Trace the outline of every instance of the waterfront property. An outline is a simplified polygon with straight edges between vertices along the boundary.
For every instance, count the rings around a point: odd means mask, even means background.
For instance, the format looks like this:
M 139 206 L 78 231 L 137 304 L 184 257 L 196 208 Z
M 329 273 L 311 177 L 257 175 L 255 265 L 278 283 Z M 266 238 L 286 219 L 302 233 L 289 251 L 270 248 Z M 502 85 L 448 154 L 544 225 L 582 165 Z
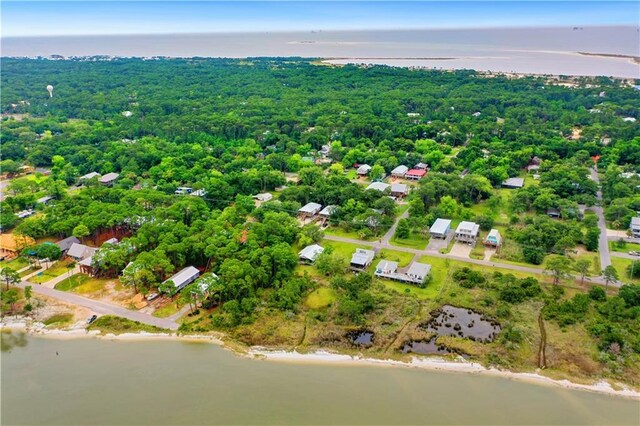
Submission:
M 316 216 L 320 211 L 323 208 L 320 204 L 311 202 L 299 209 L 298 213 L 304 218 L 312 218 Z
M 406 173 L 405 178 L 411 180 L 421 180 L 426 174 L 426 170 L 422 169 L 411 169 Z
M 413 262 L 405 272 L 398 271 L 398 263 L 396 262 L 382 259 L 377 265 L 374 273 L 377 277 L 389 279 L 401 282 L 416 284 L 423 284 L 425 281 L 430 271 L 431 267 L 430 265 L 417 262 Z
M 192 266 L 188 266 L 178 272 L 162 283 L 164 284 L 170 281 L 174 284 L 173 293 L 176 293 L 180 291 L 185 287 L 194 281 L 199 277 L 200 273 L 198 269 Z
M 524 187 L 524 178 L 516 177 L 512 177 L 514 178 L 509 178 L 502 182 L 502 186 L 503 188 L 512 189 L 518 189 Z
M 394 183 L 392 184 L 391 185 L 391 196 L 396 197 L 405 197 L 408 193 L 408 186 L 405 184 L 398 183 Z
M 300 251 L 298 255 L 299 259 L 302 263 L 312 264 L 317 258 L 324 250 L 324 248 L 316 244 L 315 244 L 304 247 L 306 248 Z
M 487 246 L 492 247 L 496 247 L 496 248 L 500 246 L 502 242 L 502 238 L 498 230 L 496 229 L 491 229 L 484 241 L 484 245 Z
M 404 178 L 409 169 L 408 168 L 408 167 L 404 165 L 400 165 L 393 169 L 391 172 L 392 177 L 400 178 Z
M 640 238 L 640 217 L 633 217 L 631 220 L 630 226 L 630 230 L 632 237 L 636 238 Z
M 464 243 L 475 244 L 477 237 L 479 233 L 479 225 L 473 222 L 466 221 L 462 221 L 456 229 L 455 234 L 456 241 Z
M 365 189 L 368 190 L 376 190 L 382 192 L 386 191 L 390 186 L 391 185 L 381 182 L 373 182 Z
M 446 239 L 451 230 L 451 220 L 447 219 L 438 218 L 433 224 L 430 228 L 430 233 L 432 238 Z
M 99 181 L 102 185 L 107 186 L 112 186 L 119 177 L 119 173 L 108 173 L 103 176 L 99 178 Z
M 375 252 L 371 250 L 362 249 L 358 248 L 352 256 L 350 263 L 350 269 L 357 272 L 366 270 L 371 264 L 375 256 Z

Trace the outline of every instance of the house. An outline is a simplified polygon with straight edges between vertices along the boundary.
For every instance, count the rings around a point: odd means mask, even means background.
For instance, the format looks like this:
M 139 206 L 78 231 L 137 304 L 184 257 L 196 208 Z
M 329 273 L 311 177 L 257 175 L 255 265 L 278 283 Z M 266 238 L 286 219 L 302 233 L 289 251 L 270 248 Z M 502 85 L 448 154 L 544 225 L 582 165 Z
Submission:
M 475 244 L 479 231 L 479 225 L 473 222 L 466 221 L 462 221 L 456 229 L 455 233 L 455 237 L 458 242 L 462 242 L 471 244 Z
M 481 114 L 481 112 L 475 112 L 471 115 L 474 117 L 479 117 Z
M 389 261 L 383 259 L 377 265 L 374 273 L 377 277 L 389 279 L 406 283 L 423 284 L 425 280 L 430 272 L 431 267 L 430 265 L 417 262 L 413 262 L 409 267 L 406 272 L 398 272 L 398 263 L 393 261 Z
M 390 261 L 382 259 L 376 267 L 374 274 L 379 277 L 386 278 L 393 278 L 394 273 L 395 274 L 398 267 L 398 262 Z
M 410 266 L 406 273 L 409 282 L 412 282 L 416 284 L 423 284 L 428 276 L 431 269 L 431 265 L 417 262 L 413 262 Z
M 206 195 L 206 191 L 203 189 L 199 189 L 194 191 L 190 194 L 192 196 L 203 197 Z
M 314 262 L 320 254 L 324 251 L 323 247 L 316 244 L 314 244 L 306 247 L 299 252 L 299 258 L 302 263 L 308 263 L 310 264 Z
M 32 237 L 23 236 L 15 234 L 8 234 L 2 233 L 0 236 L 0 256 L 4 258 L 9 258 L 18 255 L 21 251 L 23 249 L 30 246 L 35 245 L 35 241 Z
M 198 269 L 192 266 L 186 267 L 163 282 L 162 285 L 170 281 L 173 282 L 174 286 L 173 293 L 175 294 L 194 281 L 199 277 L 200 273 Z
M 394 197 L 403 197 L 407 195 L 408 193 L 408 187 L 406 184 L 394 183 L 395 184 L 391 184 L 391 195 Z
M 98 179 L 100 183 L 106 186 L 112 186 L 117 179 L 118 179 L 119 175 L 118 173 L 108 173 Z
M 15 214 L 18 218 L 22 219 L 27 218 L 31 216 L 35 213 L 32 209 L 25 209 L 27 210 L 23 210 Z
M 97 250 L 96 248 L 85 246 L 87 245 L 77 243 L 73 243 L 66 253 L 66 255 L 78 261 L 83 260 L 94 255 Z
M 254 196 L 253 197 L 253 198 L 260 202 L 265 202 L 269 201 L 273 199 L 273 195 L 270 193 L 260 193 Z
M 375 253 L 371 250 L 362 249 L 358 248 L 352 256 L 350 264 L 350 269 L 354 271 L 362 271 L 369 267 L 375 257 Z
M 328 157 L 331 151 L 331 146 L 327 144 L 328 145 L 322 145 L 320 150 L 317 152 L 323 157 Z
M 193 188 L 189 187 L 179 187 L 175 190 L 175 194 L 178 195 L 187 195 L 192 193 L 193 192 Z
M 390 186 L 391 185 L 381 182 L 373 182 L 365 189 L 368 190 L 376 190 L 382 192 L 386 191 Z
M 99 173 L 95 172 L 91 172 L 82 176 L 78 179 L 80 183 L 82 183 L 94 178 L 100 178 L 101 176 Z
M 391 175 L 394 177 L 399 178 L 403 178 L 409 170 L 407 166 L 403 165 L 400 165 L 395 168 L 391 171 Z
M 300 215 L 307 218 L 311 218 L 317 215 L 320 211 L 322 207 L 321 205 L 316 203 L 311 202 L 300 208 L 299 211 L 298 211 Z
M 102 245 L 106 244 L 110 244 L 115 245 L 119 243 L 119 240 L 117 238 L 113 237 L 103 242 Z
M 430 228 L 430 233 L 432 238 L 446 239 L 451 230 L 451 220 L 447 219 L 438 218 L 433 224 Z
M 630 226 L 630 230 L 633 238 L 640 238 L 640 217 L 633 217 L 631 220 Z
M 361 176 L 365 176 L 366 175 L 370 172 L 372 167 L 370 165 L 366 164 L 361 164 L 357 169 L 357 174 Z
M 420 162 L 421 163 L 417 163 L 414 167 L 414 169 L 421 170 L 428 170 L 428 165 L 426 163 Z
M 527 166 L 527 171 L 530 172 L 537 172 L 539 170 L 540 166 L 537 164 L 531 164 Z
M 484 245 L 492 247 L 496 247 L 496 248 L 500 246 L 502 241 L 501 235 L 497 229 L 491 229 L 484 241 Z
M 45 196 L 36 200 L 36 203 L 39 204 L 46 204 L 50 201 L 53 200 L 53 197 L 49 196 Z
M 93 260 L 93 256 L 90 256 L 78 262 L 80 272 L 89 275 L 93 275 L 94 270 L 92 264 Z
M 514 178 L 509 178 L 502 182 L 502 186 L 503 188 L 514 189 L 522 188 L 524 185 L 524 178 L 516 177 L 512 177 Z
M 550 218 L 559 219 L 561 218 L 561 211 L 555 208 L 552 208 L 547 211 L 547 214 Z
M 77 238 L 72 236 L 57 242 L 56 244 L 60 249 L 61 250 L 63 255 L 68 251 L 73 244 L 80 244 L 80 240 Z
M 319 212 L 319 215 L 323 218 L 327 219 L 333 214 L 334 214 L 337 208 L 335 205 L 331 205 L 327 206 Z
M 415 180 L 419 180 L 423 178 L 426 174 L 426 170 L 424 169 L 411 169 L 406 173 L 405 177 L 406 179 Z

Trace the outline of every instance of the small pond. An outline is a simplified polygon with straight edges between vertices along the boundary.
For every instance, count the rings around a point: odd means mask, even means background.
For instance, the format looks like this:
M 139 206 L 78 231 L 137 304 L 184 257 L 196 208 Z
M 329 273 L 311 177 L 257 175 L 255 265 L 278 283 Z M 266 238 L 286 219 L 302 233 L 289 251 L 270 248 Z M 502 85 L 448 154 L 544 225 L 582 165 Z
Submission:
M 405 343 L 402 349 L 402 353 L 412 353 L 428 355 L 429 354 L 448 354 L 453 353 L 446 346 L 442 345 L 438 345 L 436 342 L 436 336 L 427 341 L 412 341 Z
M 500 326 L 496 321 L 481 314 L 465 308 L 460 308 L 448 305 L 444 305 L 443 307 L 431 313 L 431 319 L 427 322 L 420 325 L 425 331 L 435 333 L 439 336 L 455 336 L 469 339 L 481 342 L 492 342 L 500 331 Z
M 358 330 L 347 333 L 347 337 L 351 342 L 352 344 L 360 346 L 371 346 L 373 343 L 374 333 L 370 331 L 366 330 Z

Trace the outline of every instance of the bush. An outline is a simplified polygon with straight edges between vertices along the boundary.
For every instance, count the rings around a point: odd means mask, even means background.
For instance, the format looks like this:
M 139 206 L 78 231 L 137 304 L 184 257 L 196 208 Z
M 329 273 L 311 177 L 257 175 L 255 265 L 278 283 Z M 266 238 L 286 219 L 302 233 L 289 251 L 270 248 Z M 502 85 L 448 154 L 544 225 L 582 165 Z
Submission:
M 482 274 L 467 267 L 462 268 L 458 269 L 452 274 L 453 279 L 460 284 L 461 287 L 468 288 L 473 288 L 477 286 L 486 282 L 486 280 Z
M 598 286 L 594 286 L 589 290 L 588 295 L 592 300 L 597 301 L 605 301 L 606 299 L 606 293 L 604 289 Z

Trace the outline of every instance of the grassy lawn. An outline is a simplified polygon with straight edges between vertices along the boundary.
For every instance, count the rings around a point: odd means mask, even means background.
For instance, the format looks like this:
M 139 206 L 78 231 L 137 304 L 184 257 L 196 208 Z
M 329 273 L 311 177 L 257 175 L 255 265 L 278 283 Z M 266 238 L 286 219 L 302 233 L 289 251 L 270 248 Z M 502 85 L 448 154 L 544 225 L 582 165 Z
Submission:
M 424 236 L 419 233 L 411 233 L 408 239 L 399 239 L 394 235 L 390 240 L 390 244 L 401 247 L 404 247 L 421 250 L 425 250 L 429 242 L 429 237 Z
M 347 178 L 351 180 L 356 179 L 357 175 L 357 173 L 356 169 L 351 169 L 347 171 L 345 175 Z
M 71 264 L 75 262 L 70 259 L 64 259 L 66 260 L 59 261 L 49 268 L 43 271 L 42 273 L 35 276 L 30 279 L 32 282 L 41 284 L 61 275 L 66 273 L 70 270 L 66 267 Z
M 2 268 L 6 267 L 11 269 L 15 271 L 19 270 L 29 265 L 29 262 L 24 258 L 20 256 L 8 261 L 1 261 L 0 264 L 0 268 Z
M 627 270 L 628 266 L 632 264 L 633 261 L 630 259 L 615 257 L 611 257 L 611 261 L 613 266 L 614 266 L 618 273 L 619 278 L 623 283 L 627 283 L 640 284 L 640 279 L 636 278 L 637 279 L 630 279 L 627 274 Z
M 63 291 L 69 291 L 80 294 L 94 293 L 103 289 L 109 280 L 107 279 L 101 279 L 89 276 L 85 274 L 76 274 L 56 284 L 55 289 Z
M 153 316 L 161 318 L 165 318 L 170 316 L 178 312 L 179 310 L 176 305 L 176 304 L 173 300 L 158 309 L 156 309 L 152 314 Z
M 377 258 L 392 261 L 398 262 L 398 267 L 404 267 L 409 265 L 414 256 L 412 253 L 398 251 L 387 249 L 382 249 L 377 253 Z M 374 264 L 377 264 L 378 260 L 374 260 Z
M 344 258 L 348 262 L 350 262 L 351 257 L 357 248 L 370 249 L 372 247 L 362 244 L 356 244 L 334 241 L 326 240 L 322 240 L 324 241 L 320 244 L 324 247 L 331 247 L 334 253 L 340 257 Z
M 361 236 L 359 235 L 358 231 L 346 231 L 339 227 L 334 226 L 330 226 L 323 232 L 328 235 L 336 236 L 346 238 L 362 240 Z M 378 237 L 370 237 L 365 239 L 365 241 L 372 241 L 380 238 Z
M 580 252 L 580 254 L 572 256 L 573 260 L 584 259 L 589 260 L 591 265 L 589 271 L 591 275 L 596 276 L 601 274 L 600 258 L 598 253 L 590 252 Z
M 484 259 L 485 251 L 485 246 L 480 242 L 478 242 L 475 246 L 470 253 L 470 258 L 480 260 Z
M 72 322 L 73 317 L 73 313 L 65 313 L 63 314 L 56 314 L 51 316 L 42 322 L 47 326 L 51 326 L 53 325 L 58 326 L 62 326 L 67 325 Z
M 309 294 L 305 302 L 308 307 L 312 309 L 320 309 L 324 308 L 328 306 L 334 301 L 336 297 L 335 293 L 333 289 L 329 287 L 320 287 Z
M 164 329 L 119 317 L 110 315 L 106 315 L 100 317 L 87 328 L 91 330 L 99 330 L 104 333 L 120 334 L 125 333 L 140 332 L 142 331 L 152 333 L 157 333 L 166 332 L 166 330 Z
M 609 244 L 610 250 L 612 251 L 624 253 L 628 253 L 630 251 L 640 251 L 640 244 L 630 243 L 626 242 L 624 246 L 625 247 L 619 247 L 616 241 L 610 241 Z

